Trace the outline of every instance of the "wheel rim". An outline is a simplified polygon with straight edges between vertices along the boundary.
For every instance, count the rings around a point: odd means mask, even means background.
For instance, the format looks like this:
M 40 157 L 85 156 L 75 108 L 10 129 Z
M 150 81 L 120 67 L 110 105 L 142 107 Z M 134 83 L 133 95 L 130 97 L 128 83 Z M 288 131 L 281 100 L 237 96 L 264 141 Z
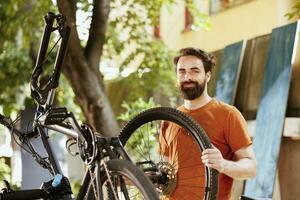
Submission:
M 164 122 L 169 121 L 168 123 L 176 123 L 181 129 L 179 134 L 183 135 L 186 137 L 191 137 L 190 142 L 188 147 L 197 145 L 197 152 L 193 152 L 193 156 L 196 153 L 197 157 L 190 156 L 190 159 L 196 160 L 195 163 L 199 167 L 183 165 L 186 163 L 180 163 L 173 159 L 169 160 L 169 162 L 175 169 L 177 173 L 177 188 L 172 193 L 170 197 L 183 195 L 179 193 L 186 193 L 190 195 L 194 194 L 197 199 L 213 199 L 210 194 L 213 189 L 211 189 L 211 172 L 202 164 L 201 159 L 202 149 L 208 148 L 207 146 L 203 146 L 203 144 L 195 142 L 197 139 L 199 142 L 199 138 L 194 138 L 192 137 L 198 134 L 189 134 L 193 130 L 188 126 L 183 128 L 184 124 L 177 118 L 172 118 L 168 113 L 166 117 L 160 113 L 158 117 L 154 111 L 152 114 L 147 113 L 147 117 L 137 117 L 138 119 L 132 121 L 121 131 L 121 140 L 123 143 L 126 150 L 135 163 L 143 161 L 150 161 L 156 164 L 167 161 L 165 159 L 162 155 L 158 154 L 159 148 L 159 131 L 161 127 L 162 120 L 157 120 L 162 118 Z M 176 153 L 183 155 L 187 153 L 187 152 L 178 152 Z M 198 196 L 201 192 L 202 196 Z M 157 188 L 159 186 L 155 183 Z

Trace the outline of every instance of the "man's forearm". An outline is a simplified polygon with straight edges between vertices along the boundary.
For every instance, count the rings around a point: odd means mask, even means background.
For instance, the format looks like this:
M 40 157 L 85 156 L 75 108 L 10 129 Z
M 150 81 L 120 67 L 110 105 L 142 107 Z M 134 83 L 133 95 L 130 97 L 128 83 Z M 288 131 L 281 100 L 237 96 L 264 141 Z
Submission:
M 256 173 L 256 161 L 248 158 L 242 158 L 241 160 L 235 161 L 224 160 L 224 162 L 220 171 L 220 173 L 226 174 L 228 176 L 232 177 L 233 179 L 237 179 L 242 180 L 255 177 Z

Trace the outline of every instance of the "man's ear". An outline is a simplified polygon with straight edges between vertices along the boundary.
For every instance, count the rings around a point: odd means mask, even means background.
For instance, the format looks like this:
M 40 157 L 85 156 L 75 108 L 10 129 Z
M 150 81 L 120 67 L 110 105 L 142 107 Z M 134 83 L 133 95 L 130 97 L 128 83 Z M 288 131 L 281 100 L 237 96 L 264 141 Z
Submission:
M 211 71 L 209 71 L 205 74 L 206 78 L 206 82 L 208 83 L 210 81 L 211 77 Z

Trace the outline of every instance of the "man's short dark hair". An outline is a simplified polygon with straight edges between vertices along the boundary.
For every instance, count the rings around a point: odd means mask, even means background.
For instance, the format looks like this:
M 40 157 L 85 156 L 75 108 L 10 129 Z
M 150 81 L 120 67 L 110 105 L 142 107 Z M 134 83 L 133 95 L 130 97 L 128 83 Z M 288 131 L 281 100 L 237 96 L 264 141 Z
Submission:
M 180 49 L 179 53 L 174 57 L 173 62 L 175 65 L 176 66 L 178 62 L 179 59 L 184 56 L 194 56 L 202 60 L 205 70 L 205 72 L 211 71 L 213 66 L 215 66 L 216 62 L 216 58 L 215 56 L 200 49 L 192 47 L 186 47 L 188 48 L 184 48 Z

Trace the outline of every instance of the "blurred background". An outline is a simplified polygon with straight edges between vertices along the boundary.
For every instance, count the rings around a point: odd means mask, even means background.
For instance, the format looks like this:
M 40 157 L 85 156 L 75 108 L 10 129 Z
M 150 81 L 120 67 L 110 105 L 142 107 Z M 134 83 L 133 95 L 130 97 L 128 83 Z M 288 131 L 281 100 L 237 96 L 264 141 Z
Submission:
M 213 71 L 213 76 L 208 89 L 210 95 L 215 96 L 219 72 L 224 60 L 224 48 L 243 40 L 243 53 L 240 57 L 239 66 L 239 75 L 237 79 L 232 104 L 238 108 L 247 120 L 251 137 L 255 132 L 255 121 L 261 97 L 262 84 L 272 30 L 297 21 L 300 15 L 300 0 L 156 0 L 152 1 L 142 0 L 89 0 L 67 1 L 5 0 L 0 2 L 0 111 L 13 119 L 20 115 L 19 129 L 29 129 L 34 111 L 34 103 L 30 98 L 29 80 L 36 59 L 44 25 L 43 18 L 47 12 L 61 13 L 66 16 L 68 24 L 72 29 L 67 55 L 64 64 L 60 84 L 55 101 L 57 106 L 65 106 L 76 115 L 79 120 L 90 122 L 102 135 L 117 135 L 124 124 L 137 113 L 148 108 L 161 105 L 175 107 L 181 103 L 176 84 L 176 76 L 172 58 L 178 49 L 189 46 L 197 47 L 213 53 L 217 58 L 217 65 Z M 293 199 L 300 194 L 298 187 L 300 183 L 300 144 L 299 140 L 300 136 L 300 64 L 295 62 L 293 68 L 280 151 L 275 181 L 273 199 Z M 16 187 L 27 188 L 39 187 L 41 179 L 47 181 L 50 176 L 46 170 L 40 169 L 31 157 L 19 147 L 6 129 L 0 126 L 0 181 L 4 178 L 12 182 Z M 54 133 L 50 136 L 57 151 L 65 173 L 71 180 L 77 186 L 85 168 L 78 157 L 72 157 L 65 150 L 65 138 Z M 244 185 L 242 181 L 235 181 L 234 193 L 236 197 L 241 196 Z M 50 66 L 46 73 L 50 73 L 57 49 L 55 48 L 49 55 L 46 64 Z M 33 142 L 42 154 L 41 144 L 38 140 Z M 53 36 L 50 47 L 54 45 L 59 36 Z M 31 177 L 42 177 L 35 180 Z

